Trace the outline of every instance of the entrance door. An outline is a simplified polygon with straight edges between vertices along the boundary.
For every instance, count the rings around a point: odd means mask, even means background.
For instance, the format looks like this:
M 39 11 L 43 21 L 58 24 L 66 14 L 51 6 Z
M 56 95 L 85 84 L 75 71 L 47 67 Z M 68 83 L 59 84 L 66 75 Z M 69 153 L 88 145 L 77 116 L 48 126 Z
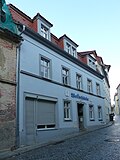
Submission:
M 84 104 L 77 103 L 79 104 L 77 104 L 78 116 L 78 124 L 80 129 L 83 129 L 84 127 L 84 121 L 83 112 L 83 108 Z
M 31 98 L 26 98 L 25 103 L 25 122 L 26 136 L 26 144 L 29 145 L 35 143 L 35 100 Z

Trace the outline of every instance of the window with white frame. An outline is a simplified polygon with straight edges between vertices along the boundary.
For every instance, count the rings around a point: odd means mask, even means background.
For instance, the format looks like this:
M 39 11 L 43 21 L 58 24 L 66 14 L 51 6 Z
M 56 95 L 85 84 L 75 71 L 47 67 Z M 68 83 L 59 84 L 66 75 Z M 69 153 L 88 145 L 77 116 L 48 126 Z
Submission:
M 50 77 L 50 60 L 46 58 L 42 57 L 41 56 L 40 65 L 40 73 L 42 77 L 47 78 L 49 79 Z
M 99 95 L 100 95 L 100 84 L 96 83 L 96 94 Z
M 101 120 L 102 120 L 102 107 L 100 106 L 98 106 L 98 119 Z
M 76 50 L 73 46 L 72 49 L 72 53 L 71 53 L 73 57 L 76 57 Z
M 77 89 L 82 89 L 82 75 L 76 74 L 76 85 Z
M 41 36 L 42 36 L 47 39 L 48 39 L 48 37 L 49 31 L 48 33 L 49 29 L 42 24 L 41 25 Z
M 66 53 L 67 51 L 70 55 L 71 49 L 71 45 L 68 43 L 66 43 Z
M 64 101 L 64 120 L 71 120 L 71 112 L 70 101 Z
M 93 105 L 89 105 L 89 115 L 90 121 L 94 120 L 94 106 Z
M 92 80 L 88 79 L 87 80 L 87 91 L 90 93 L 92 93 Z
M 64 67 L 62 67 L 62 83 L 66 85 L 69 85 L 69 70 Z
M 95 61 L 91 59 L 90 58 L 88 63 L 90 64 L 88 64 L 89 66 L 90 67 L 95 70 L 96 70 L 96 68 Z

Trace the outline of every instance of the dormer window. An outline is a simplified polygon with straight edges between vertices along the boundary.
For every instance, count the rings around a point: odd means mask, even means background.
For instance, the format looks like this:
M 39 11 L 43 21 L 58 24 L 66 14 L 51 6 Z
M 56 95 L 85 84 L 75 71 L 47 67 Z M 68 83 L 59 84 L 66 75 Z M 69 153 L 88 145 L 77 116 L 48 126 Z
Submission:
M 88 59 L 88 63 L 89 67 L 90 67 L 95 70 L 96 70 L 96 68 L 95 59 L 94 59 L 90 57 Z
M 63 35 L 63 36 L 59 38 L 60 43 L 62 44 L 63 42 L 63 46 L 64 48 L 63 49 L 72 56 L 76 58 L 77 58 L 77 47 L 79 46 L 68 37 L 65 35 Z
M 76 50 L 73 46 L 72 48 L 72 53 L 73 57 L 76 57 Z
M 51 41 L 51 38 L 50 29 L 53 25 L 47 20 L 38 13 L 35 17 L 36 20 L 37 18 L 37 30 L 40 35 L 46 39 L 50 41 Z
M 48 31 L 49 29 L 42 24 L 41 25 L 41 36 L 42 36 L 47 39 L 48 39 Z
M 73 56 L 74 57 L 76 57 L 76 48 L 72 46 L 72 45 L 67 42 L 66 43 L 66 52 L 67 52 Z
M 66 43 L 66 53 L 67 51 L 70 55 L 70 51 L 71 45 L 69 43 Z

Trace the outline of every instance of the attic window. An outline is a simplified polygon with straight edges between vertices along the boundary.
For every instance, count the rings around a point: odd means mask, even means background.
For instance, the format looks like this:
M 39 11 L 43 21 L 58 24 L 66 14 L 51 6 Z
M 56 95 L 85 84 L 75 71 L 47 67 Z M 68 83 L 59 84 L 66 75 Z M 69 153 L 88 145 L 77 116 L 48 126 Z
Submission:
M 42 36 L 47 39 L 48 39 L 48 28 L 46 27 L 42 24 L 41 25 L 41 36 Z
M 75 58 L 76 56 L 76 50 L 73 46 L 72 48 L 72 54 Z
M 92 69 L 96 70 L 96 66 L 94 61 L 90 59 L 89 60 L 89 64 L 88 64 Z
M 66 43 L 66 50 L 69 54 L 70 52 L 71 45 L 68 43 Z

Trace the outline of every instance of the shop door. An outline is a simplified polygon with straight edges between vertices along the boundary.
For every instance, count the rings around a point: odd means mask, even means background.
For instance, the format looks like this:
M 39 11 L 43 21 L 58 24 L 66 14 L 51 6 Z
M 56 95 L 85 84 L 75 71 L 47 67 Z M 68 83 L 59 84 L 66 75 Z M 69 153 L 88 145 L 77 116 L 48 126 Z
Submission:
M 83 108 L 84 104 L 79 104 L 78 102 L 77 106 L 78 114 L 78 123 L 79 129 L 83 129 L 84 127 L 84 121 L 83 112 Z

